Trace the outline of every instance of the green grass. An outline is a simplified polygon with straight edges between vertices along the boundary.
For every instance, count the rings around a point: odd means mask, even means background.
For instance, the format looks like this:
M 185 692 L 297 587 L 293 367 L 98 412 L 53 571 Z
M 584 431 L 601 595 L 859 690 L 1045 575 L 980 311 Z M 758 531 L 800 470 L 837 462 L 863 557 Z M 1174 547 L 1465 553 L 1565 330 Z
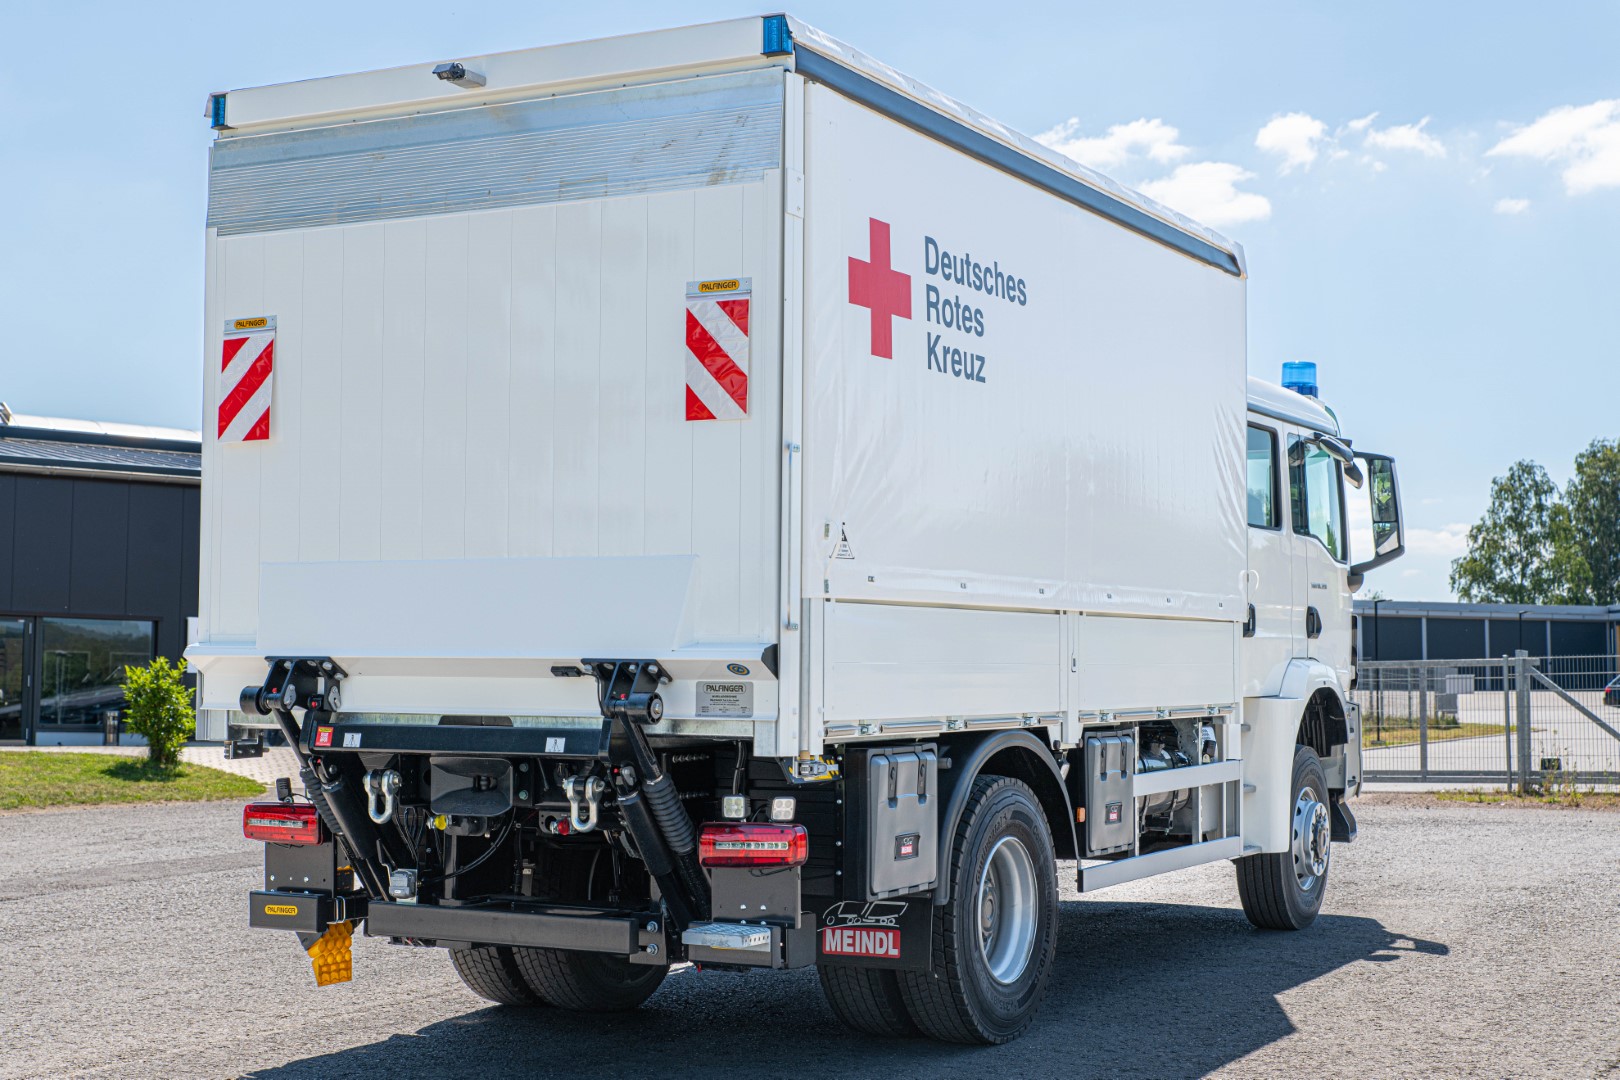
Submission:
M 1476 804 L 1499 805 L 1541 805 L 1589 809 L 1620 809 L 1620 794 L 1555 788 L 1525 795 L 1501 791 L 1448 790 L 1436 792 L 1434 797 L 1443 801 Z
M 1363 749 L 1395 747 L 1415 744 L 1420 741 L 1419 729 L 1414 721 L 1410 726 L 1393 724 L 1387 718 L 1380 731 L 1377 724 L 1364 722 L 1363 729 Z M 1500 723 L 1462 723 L 1443 725 L 1431 722 L 1428 733 L 1429 743 L 1466 738 L 1504 734 L 1504 725 Z
M 0 752 L 0 810 L 122 803 L 177 801 L 206 801 L 259 796 L 265 788 L 257 781 L 208 767 L 184 763 L 173 769 L 154 768 L 145 758 L 90 753 Z

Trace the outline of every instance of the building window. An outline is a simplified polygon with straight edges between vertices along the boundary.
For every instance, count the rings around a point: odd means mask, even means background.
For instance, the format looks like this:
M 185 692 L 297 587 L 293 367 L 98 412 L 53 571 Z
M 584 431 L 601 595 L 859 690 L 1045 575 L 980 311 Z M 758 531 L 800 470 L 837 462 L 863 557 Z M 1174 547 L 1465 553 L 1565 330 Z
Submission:
M 107 710 L 123 710 L 125 702 L 122 686 L 125 666 L 144 666 L 154 657 L 155 624 L 151 621 L 41 617 L 40 621 L 41 677 L 40 728 L 61 731 L 100 730 Z
M 1277 513 L 1277 498 L 1278 486 L 1276 476 L 1277 437 L 1274 431 L 1250 425 L 1247 430 L 1247 521 L 1250 526 L 1275 529 L 1279 523 Z

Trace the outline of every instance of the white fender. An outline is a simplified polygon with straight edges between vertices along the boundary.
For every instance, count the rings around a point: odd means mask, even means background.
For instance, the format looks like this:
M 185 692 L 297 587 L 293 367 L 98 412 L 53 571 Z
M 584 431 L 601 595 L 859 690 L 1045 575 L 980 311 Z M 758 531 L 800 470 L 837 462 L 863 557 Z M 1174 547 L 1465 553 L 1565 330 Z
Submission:
M 1327 688 L 1344 704 L 1345 698 L 1334 669 L 1312 659 L 1294 659 L 1286 670 L 1279 696 L 1244 698 L 1242 745 L 1244 768 L 1244 791 L 1242 809 L 1242 833 L 1246 853 L 1285 851 L 1289 849 L 1292 811 L 1289 800 L 1296 739 L 1307 701 L 1320 689 Z M 1359 740 L 1359 731 L 1352 730 L 1352 738 Z M 1359 775 L 1359 753 L 1355 770 Z

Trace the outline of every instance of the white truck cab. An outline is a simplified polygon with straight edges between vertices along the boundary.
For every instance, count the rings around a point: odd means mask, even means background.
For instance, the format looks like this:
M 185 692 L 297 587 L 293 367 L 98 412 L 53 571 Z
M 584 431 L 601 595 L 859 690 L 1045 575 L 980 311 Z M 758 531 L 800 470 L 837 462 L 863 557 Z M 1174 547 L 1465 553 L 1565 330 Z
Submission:
M 1318 399 L 1314 362 L 1285 363 L 1283 385 L 1249 377 L 1245 473 L 1248 566 L 1244 576 L 1249 608 L 1240 653 L 1246 712 L 1251 718 L 1279 708 L 1286 718 L 1304 716 L 1301 729 L 1324 728 L 1317 749 L 1332 786 L 1353 795 L 1359 789 L 1361 746 L 1358 715 L 1348 693 L 1354 682 L 1352 597 L 1368 571 L 1402 555 L 1404 542 L 1393 458 L 1352 450 L 1333 411 Z M 1351 552 L 1352 499 L 1368 499 L 1372 551 Z M 1333 805 L 1339 835 L 1354 834 L 1354 822 L 1342 799 Z M 1261 822 L 1289 823 L 1286 816 L 1256 814 L 1249 838 L 1260 840 Z M 1280 844 L 1280 834 L 1261 839 L 1266 851 Z

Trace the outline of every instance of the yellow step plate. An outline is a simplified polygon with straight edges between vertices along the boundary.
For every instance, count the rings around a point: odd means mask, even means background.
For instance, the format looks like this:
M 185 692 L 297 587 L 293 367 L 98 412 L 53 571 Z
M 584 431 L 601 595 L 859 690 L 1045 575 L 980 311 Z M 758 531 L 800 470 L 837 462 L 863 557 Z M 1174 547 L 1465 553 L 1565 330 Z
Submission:
M 330 923 L 326 932 L 308 948 L 317 985 L 322 986 L 352 980 L 352 944 L 353 922 L 346 921 Z

